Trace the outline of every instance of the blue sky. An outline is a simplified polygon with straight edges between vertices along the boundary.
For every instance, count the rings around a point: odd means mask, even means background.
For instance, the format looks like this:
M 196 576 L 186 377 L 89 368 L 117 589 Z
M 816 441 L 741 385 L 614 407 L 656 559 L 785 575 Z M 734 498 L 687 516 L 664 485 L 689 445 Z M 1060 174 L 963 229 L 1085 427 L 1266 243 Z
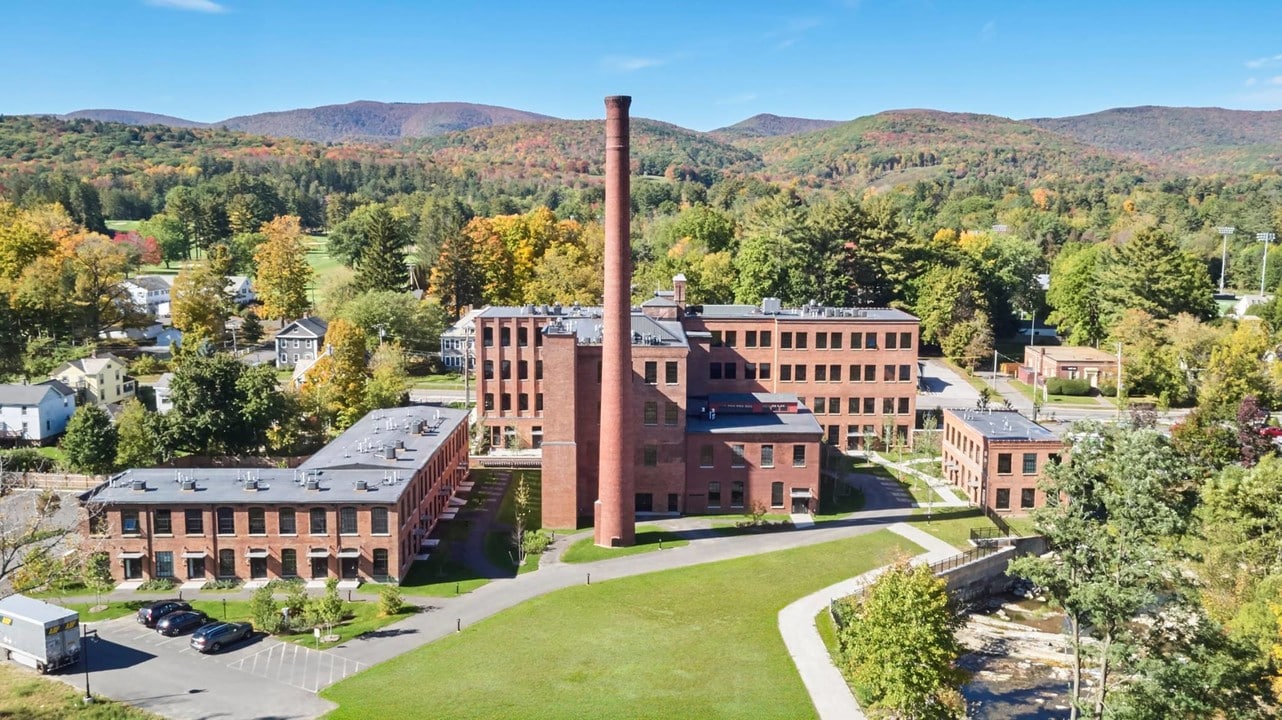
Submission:
M 459 0 L 378 1 L 296 0 L 52 0 L 7 2 L 3 12 L 10 39 L 0 51 L 0 113 L 68 112 L 80 108 L 123 108 L 212 121 L 243 114 L 354 101 L 464 101 L 500 105 L 569 118 L 600 117 L 605 94 L 633 94 L 633 113 L 707 131 L 761 112 L 842 120 L 895 108 L 918 107 L 989 113 L 1016 118 L 1081 114 L 1118 106 L 1152 104 L 1282 109 L 1282 2 L 1158 0 L 819 0 L 711 2 L 701 0 L 466 2 Z

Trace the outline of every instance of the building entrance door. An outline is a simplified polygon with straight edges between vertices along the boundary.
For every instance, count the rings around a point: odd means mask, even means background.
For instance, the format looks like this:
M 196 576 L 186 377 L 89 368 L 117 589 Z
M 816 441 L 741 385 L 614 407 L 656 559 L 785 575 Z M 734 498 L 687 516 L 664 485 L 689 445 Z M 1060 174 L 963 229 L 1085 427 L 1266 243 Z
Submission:
M 328 557 L 312 557 L 310 560 L 311 578 L 324 578 L 328 576 Z
M 254 557 L 250 559 L 250 575 L 251 579 L 263 579 L 267 577 L 267 558 L 258 557 Z
M 635 508 L 637 513 L 646 513 L 653 512 L 653 495 L 650 493 L 636 493 L 635 498 Z
M 345 557 L 341 559 L 341 575 L 342 579 L 356 579 L 358 576 L 358 569 L 359 557 Z
M 668 512 L 673 513 L 679 512 L 679 494 L 675 493 L 668 493 Z
M 809 513 L 809 498 L 799 497 L 794 497 L 792 500 L 792 508 L 791 512 L 794 514 Z
M 138 558 L 128 558 L 123 560 L 124 566 L 124 579 L 129 580 L 142 579 L 142 561 Z
M 202 556 L 201 558 L 188 558 L 186 562 L 187 568 L 187 577 L 192 580 L 205 578 L 205 560 Z

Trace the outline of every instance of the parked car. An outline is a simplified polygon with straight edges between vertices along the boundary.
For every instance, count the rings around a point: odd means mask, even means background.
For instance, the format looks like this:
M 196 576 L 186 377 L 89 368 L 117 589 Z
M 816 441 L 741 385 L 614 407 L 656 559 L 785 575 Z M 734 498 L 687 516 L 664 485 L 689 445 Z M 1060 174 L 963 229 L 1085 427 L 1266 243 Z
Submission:
M 173 612 L 166 615 L 157 622 L 155 628 L 160 634 L 168 636 L 176 636 L 196 629 L 210 622 L 209 617 L 203 612 L 195 610 Z
M 190 646 L 201 653 L 218 652 L 223 648 L 233 643 L 247 639 L 253 635 L 252 623 L 227 623 L 208 624 L 198 629 L 191 635 Z
M 154 602 L 140 609 L 137 614 L 137 622 L 149 628 L 154 628 L 159 620 L 170 613 L 191 610 L 191 606 L 182 600 L 168 599 Z

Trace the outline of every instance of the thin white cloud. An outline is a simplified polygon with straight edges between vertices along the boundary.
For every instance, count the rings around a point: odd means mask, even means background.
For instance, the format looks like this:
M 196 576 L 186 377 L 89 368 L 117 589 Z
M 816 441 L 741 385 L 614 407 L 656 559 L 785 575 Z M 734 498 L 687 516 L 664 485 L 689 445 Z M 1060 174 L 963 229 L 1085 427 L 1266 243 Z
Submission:
M 1256 69 L 1277 64 L 1282 63 L 1282 54 L 1276 54 L 1276 55 L 1252 59 L 1244 62 L 1245 67 L 1252 69 Z
M 800 17 L 787 19 L 777 28 L 763 34 L 763 38 L 775 41 L 774 50 L 781 50 L 791 47 L 801 40 L 807 32 L 824 24 L 824 20 L 817 17 Z
M 1282 76 L 1275 76 L 1270 78 L 1266 81 L 1269 85 L 1273 85 L 1275 86 L 1282 85 Z
M 753 92 L 746 92 L 716 100 L 716 104 L 721 105 L 730 105 L 747 103 L 757 99 L 759 94 Z
M 227 11 L 224 6 L 212 0 L 145 0 L 148 5 L 180 10 L 207 13 L 221 13 Z
M 611 72 L 632 72 L 665 64 L 665 60 L 657 58 L 643 57 L 607 56 L 601 59 L 601 66 Z
M 985 43 L 993 40 L 996 36 L 997 30 L 997 26 L 995 20 L 990 20 L 983 25 L 980 30 L 980 41 Z
M 1244 83 L 1245 86 L 1250 87 L 1256 85 L 1257 79 L 1253 77 L 1247 79 Z

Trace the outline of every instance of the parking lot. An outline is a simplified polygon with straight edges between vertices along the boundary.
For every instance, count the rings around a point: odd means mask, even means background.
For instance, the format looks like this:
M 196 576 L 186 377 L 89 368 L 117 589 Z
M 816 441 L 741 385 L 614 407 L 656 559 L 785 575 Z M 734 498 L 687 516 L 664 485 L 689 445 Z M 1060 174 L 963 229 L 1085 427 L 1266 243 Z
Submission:
M 189 635 L 165 637 L 136 623 L 133 616 L 86 625 L 98 633 L 98 639 L 89 641 L 90 682 L 92 691 L 168 717 L 186 720 L 217 718 L 221 720 L 282 719 L 316 718 L 334 708 L 333 704 L 318 697 L 314 692 L 364 668 L 358 663 L 329 653 L 282 642 L 260 633 L 215 655 L 200 654 L 189 646 Z M 76 665 L 56 677 L 83 689 L 84 665 Z

